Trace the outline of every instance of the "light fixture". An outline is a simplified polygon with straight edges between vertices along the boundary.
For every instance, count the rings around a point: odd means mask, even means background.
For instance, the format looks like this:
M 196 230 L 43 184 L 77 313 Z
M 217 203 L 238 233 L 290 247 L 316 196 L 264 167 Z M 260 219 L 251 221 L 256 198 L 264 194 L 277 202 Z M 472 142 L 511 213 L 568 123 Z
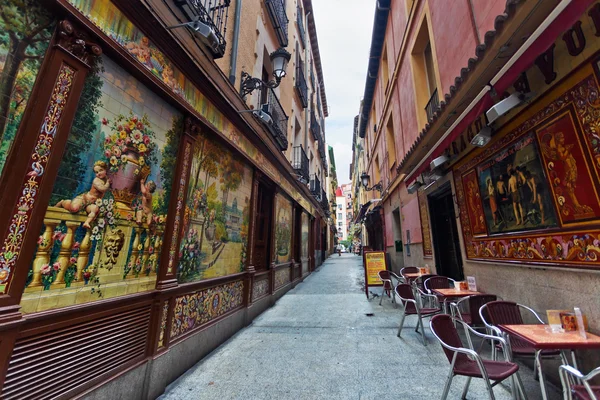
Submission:
M 521 92 L 515 92 L 505 99 L 504 99 L 497 103 L 493 106 L 486 112 L 486 116 L 488 120 L 488 125 L 492 124 L 492 123 L 497 119 L 533 96 L 532 93 L 525 94 Z
M 470 143 L 474 146 L 479 147 L 483 147 L 488 144 L 491 139 L 492 132 L 493 132 L 492 128 L 490 126 L 486 126 L 480 130 L 478 134 L 473 137 Z
M 282 47 L 270 54 L 270 56 L 274 79 L 268 82 L 264 82 L 259 78 L 254 78 L 246 72 L 242 70 L 240 92 L 243 98 L 255 90 L 264 86 L 271 88 L 275 88 L 279 86 L 282 78 L 286 76 L 286 71 L 287 65 L 292 55 Z
M 366 172 L 363 172 L 360 177 L 361 181 L 362 184 L 366 191 L 378 190 L 382 195 L 383 189 L 381 182 L 375 183 L 372 187 L 368 188 L 370 177 Z
M 217 36 L 212 28 L 206 24 L 197 19 L 196 20 L 167 27 L 166 29 L 172 29 L 185 26 L 193 30 L 195 35 L 207 45 L 215 53 L 219 53 L 219 48 L 221 44 Z
M 422 183 L 418 181 L 415 181 L 407 187 L 407 190 L 409 194 L 412 194 L 416 192 L 422 185 Z
M 430 169 L 433 170 L 441 166 L 449 160 L 448 156 L 444 155 L 440 156 L 431 161 L 430 165 Z

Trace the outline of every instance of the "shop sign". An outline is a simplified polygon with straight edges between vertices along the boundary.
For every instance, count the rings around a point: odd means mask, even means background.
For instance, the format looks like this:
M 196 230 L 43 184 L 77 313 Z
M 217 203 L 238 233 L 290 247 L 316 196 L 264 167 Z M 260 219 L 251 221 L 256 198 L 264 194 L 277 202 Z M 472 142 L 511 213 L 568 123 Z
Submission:
M 384 284 L 379 277 L 378 272 L 387 270 L 386 259 L 386 253 L 382 251 L 365 251 L 364 254 L 365 282 L 365 290 L 368 298 L 368 290 L 369 286 L 381 286 Z

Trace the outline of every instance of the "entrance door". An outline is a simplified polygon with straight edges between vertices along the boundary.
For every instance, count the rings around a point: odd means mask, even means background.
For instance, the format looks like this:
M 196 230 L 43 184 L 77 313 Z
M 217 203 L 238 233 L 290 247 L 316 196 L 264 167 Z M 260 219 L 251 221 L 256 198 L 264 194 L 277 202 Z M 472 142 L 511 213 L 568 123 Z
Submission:
M 254 244 L 254 249 L 253 253 L 254 257 L 254 265 L 256 270 L 267 270 L 270 264 L 271 246 L 270 242 L 271 232 L 271 224 L 273 201 L 273 194 L 266 186 L 261 183 L 259 185 L 257 202 L 256 233 Z
M 431 217 L 431 225 L 433 242 L 435 253 L 436 268 L 439 275 L 447 276 L 456 280 L 464 280 L 463 268 L 454 207 L 454 203 L 450 184 L 447 184 L 438 191 L 429 196 L 429 205 Z

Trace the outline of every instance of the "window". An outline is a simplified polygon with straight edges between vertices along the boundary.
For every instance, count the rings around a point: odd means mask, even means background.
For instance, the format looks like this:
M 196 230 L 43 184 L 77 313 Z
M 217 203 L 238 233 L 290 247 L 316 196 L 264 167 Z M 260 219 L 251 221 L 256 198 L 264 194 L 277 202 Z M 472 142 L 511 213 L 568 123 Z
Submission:
M 338 204 L 338 210 L 342 210 L 343 204 Z
M 342 226 L 343 226 L 343 222 L 338 222 L 338 226 L 340 227 L 340 231 Z
M 383 50 L 381 59 L 381 63 L 382 73 L 381 75 L 383 79 L 383 88 L 386 93 L 389 79 L 389 70 L 388 63 L 387 50 L 386 43 L 384 43 L 383 46 Z
M 394 133 L 393 116 L 391 113 L 386 126 L 386 145 L 388 152 L 388 168 L 391 170 L 396 167 L 396 161 L 395 142 Z
M 437 88 L 435 77 L 434 64 L 432 52 L 431 48 L 431 44 L 429 41 L 426 46 L 423 54 L 425 66 L 425 70 L 427 78 L 428 93 L 430 97 Z
M 416 90 L 417 115 L 420 127 L 423 127 L 433 115 L 439 106 L 439 100 L 437 72 L 437 67 L 435 63 L 435 43 L 430 40 L 428 15 L 426 13 L 421 21 L 413 48 L 411 60 L 414 82 Z
M 343 214 L 342 213 L 338 213 L 338 219 L 342 219 L 343 218 Z

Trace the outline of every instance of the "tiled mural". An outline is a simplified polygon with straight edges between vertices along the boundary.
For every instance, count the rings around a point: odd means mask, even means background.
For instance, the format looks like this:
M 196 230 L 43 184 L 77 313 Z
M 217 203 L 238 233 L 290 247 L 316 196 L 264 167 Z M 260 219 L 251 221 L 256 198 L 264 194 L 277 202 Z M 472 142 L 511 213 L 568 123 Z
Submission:
M 273 260 L 276 265 L 286 263 L 291 261 L 291 245 L 292 223 L 292 204 L 285 196 L 278 194 L 275 201 L 275 243 L 273 251 Z
M 175 303 L 175 308 L 171 328 L 171 339 L 176 338 L 202 325 L 239 307 L 243 304 L 243 289 L 244 285 L 242 281 L 239 281 L 203 290 L 176 298 Z
M 157 275 L 181 126 L 181 117 L 174 109 L 107 57 L 103 55 L 86 81 L 54 186 L 35 254 L 31 265 L 27 286 L 21 302 L 23 312 L 33 312 L 154 289 Z
M 200 133 L 194 148 L 188 188 L 187 201 L 183 218 L 182 235 L 179 258 L 178 277 L 179 282 L 188 282 L 223 276 L 242 271 L 246 262 L 249 216 L 249 208 L 252 186 L 252 169 L 238 158 L 227 148 L 208 134 Z

